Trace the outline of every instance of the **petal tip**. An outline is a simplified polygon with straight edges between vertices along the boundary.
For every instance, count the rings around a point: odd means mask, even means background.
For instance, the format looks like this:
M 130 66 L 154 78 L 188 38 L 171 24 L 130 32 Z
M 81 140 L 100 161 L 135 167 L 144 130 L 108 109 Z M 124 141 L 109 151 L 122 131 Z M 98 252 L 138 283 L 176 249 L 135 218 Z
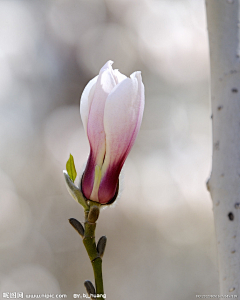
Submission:
M 142 80 L 141 71 L 137 71 L 133 73 L 130 75 L 130 78 L 136 78 Z
M 108 70 L 106 69 L 111 69 L 112 71 L 112 64 L 115 63 L 111 60 L 110 60 L 108 61 L 107 61 L 101 69 L 101 71 Z

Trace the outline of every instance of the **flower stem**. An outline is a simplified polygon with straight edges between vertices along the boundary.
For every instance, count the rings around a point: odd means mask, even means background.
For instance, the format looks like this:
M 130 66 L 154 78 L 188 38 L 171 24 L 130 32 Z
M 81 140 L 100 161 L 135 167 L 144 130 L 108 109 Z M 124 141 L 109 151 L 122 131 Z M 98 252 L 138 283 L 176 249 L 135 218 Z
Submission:
M 91 262 L 94 274 L 95 280 L 95 282 L 96 294 L 100 296 L 96 298 L 98 299 L 105 299 L 103 298 L 104 290 L 103 286 L 102 267 L 102 259 L 99 255 L 96 244 L 95 239 L 95 235 L 96 223 L 94 222 L 90 222 L 89 219 L 89 211 L 85 211 L 85 219 L 86 217 L 85 224 L 85 230 L 83 239 L 83 243 L 85 247 Z
M 96 222 L 99 216 L 101 204 L 92 201 L 85 198 L 82 193 L 80 188 L 76 186 L 72 180 L 69 176 L 67 171 L 64 171 L 64 177 L 66 182 L 67 188 L 71 196 L 79 203 L 83 206 L 85 215 L 85 220 L 84 227 L 77 219 L 71 218 L 68 220 L 73 227 L 80 235 L 83 239 L 83 243 L 85 247 L 91 262 L 93 268 L 95 280 L 95 289 L 91 282 L 87 280 L 84 284 L 87 290 L 88 294 L 95 294 L 100 296 L 96 298 L 90 297 L 93 299 L 97 299 L 104 300 L 103 296 L 104 294 L 103 282 L 102 271 L 102 256 L 103 256 L 106 244 L 106 237 L 102 236 L 99 240 L 97 246 L 95 240 L 95 236 Z M 69 162 L 73 164 L 70 169 L 74 167 L 75 169 L 74 162 Z
M 96 260 L 92 261 L 92 265 L 94 273 L 95 281 L 96 290 L 96 294 L 102 295 L 97 299 L 103 299 L 102 294 L 103 296 L 104 292 L 103 282 L 102 273 L 102 260 L 99 256 Z

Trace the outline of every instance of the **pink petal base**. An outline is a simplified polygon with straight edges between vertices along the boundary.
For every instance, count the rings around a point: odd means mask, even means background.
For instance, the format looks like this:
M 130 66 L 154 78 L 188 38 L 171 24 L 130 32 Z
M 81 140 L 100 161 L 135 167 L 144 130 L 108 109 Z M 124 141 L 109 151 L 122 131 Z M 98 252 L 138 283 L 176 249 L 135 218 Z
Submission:
M 95 169 L 95 161 L 93 157 L 92 151 L 90 151 L 90 154 L 88 160 L 87 165 L 84 172 L 82 179 L 81 186 L 82 191 L 86 199 L 90 199 L 90 195 L 91 195 L 94 183 Z

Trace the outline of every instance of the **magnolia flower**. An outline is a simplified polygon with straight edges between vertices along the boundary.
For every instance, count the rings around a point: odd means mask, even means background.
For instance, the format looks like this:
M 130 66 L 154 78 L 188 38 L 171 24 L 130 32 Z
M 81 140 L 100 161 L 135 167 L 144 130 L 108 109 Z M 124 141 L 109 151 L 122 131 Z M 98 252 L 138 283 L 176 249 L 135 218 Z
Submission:
M 144 107 L 144 87 L 141 76 L 141 72 L 134 72 L 129 78 L 122 74 L 117 70 L 112 69 L 112 61 L 108 61 L 102 68 L 97 76 L 90 81 L 85 88 L 81 97 L 80 112 L 84 128 L 90 144 L 90 153 L 85 171 L 82 178 L 81 187 L 83 193 L 86 198 L 102 204 L 112 203 L 116 198 L 118 191 L 118 181 L 120 172 L 127 157 L 133 145 L 140 128 Z

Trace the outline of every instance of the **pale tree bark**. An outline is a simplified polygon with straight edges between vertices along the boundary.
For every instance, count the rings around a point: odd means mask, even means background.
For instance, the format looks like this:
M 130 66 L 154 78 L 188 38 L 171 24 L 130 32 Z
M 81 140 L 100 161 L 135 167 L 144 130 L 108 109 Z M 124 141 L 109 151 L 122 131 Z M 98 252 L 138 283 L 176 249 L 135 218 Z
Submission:
M 209 38 L 210 54 L 211 76 L 212 122 L 213 120 L 213 154 L 212 171 L 211 176 L 208 182 L 208 186 L 213 202 L 213 208 L 217 240 L 220 284 L 220 295 L 238 295 L 240 298 L 240 75 L 239 52 L 240 25 L 239 20 L 240 4 L 240 0 L 206 0 L 206 7 Z

